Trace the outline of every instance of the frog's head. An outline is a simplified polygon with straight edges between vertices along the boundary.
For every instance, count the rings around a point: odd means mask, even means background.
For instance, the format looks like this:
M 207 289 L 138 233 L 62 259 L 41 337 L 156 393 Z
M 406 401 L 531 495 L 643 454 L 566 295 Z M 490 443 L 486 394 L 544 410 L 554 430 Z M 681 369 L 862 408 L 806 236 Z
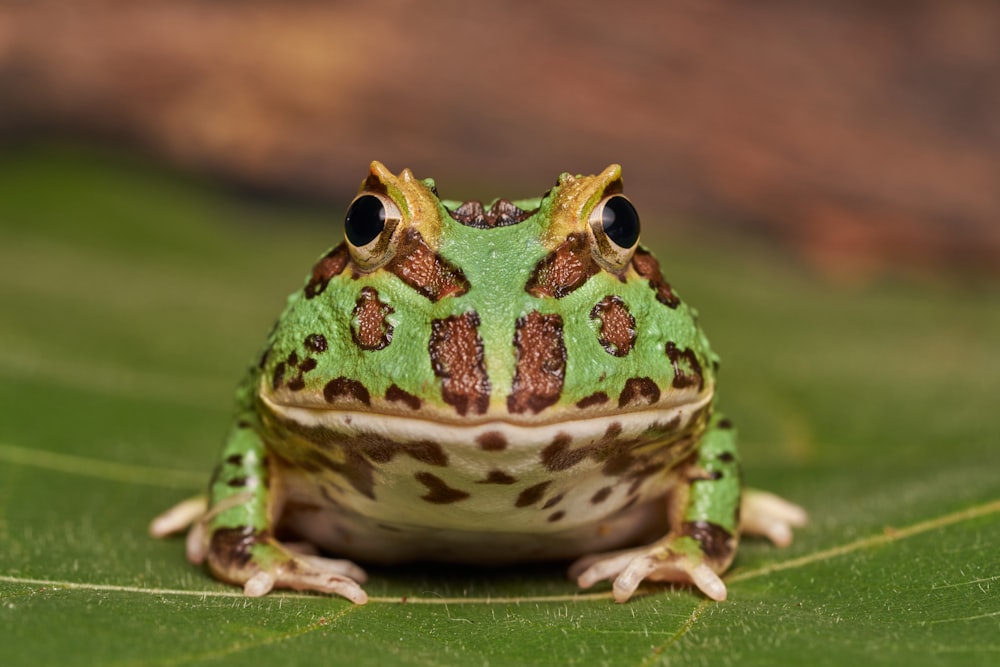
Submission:
M 690 310 L 661 275 L 657 261 L 639 243 L 639 216 L 622 191 L 621 168 L 614 164 L 595 176 L 560 175 L 557 184 L 540 198 L 520 201 L 497 200 L 488 206 L 440 199 L 433 180 L 419 180 L 407 169 L 396 176 L 375 161 L 345 216 L 345 240 L 321 258 L 301 291 L 292 296 L 262 362 L 261 397 L 273 404 L 313 410 L 412 417 L 439 423 L 539 425 L 630 413 L 670 415 L 681 405 L 707 404 L 713 391 L 715 359 Z

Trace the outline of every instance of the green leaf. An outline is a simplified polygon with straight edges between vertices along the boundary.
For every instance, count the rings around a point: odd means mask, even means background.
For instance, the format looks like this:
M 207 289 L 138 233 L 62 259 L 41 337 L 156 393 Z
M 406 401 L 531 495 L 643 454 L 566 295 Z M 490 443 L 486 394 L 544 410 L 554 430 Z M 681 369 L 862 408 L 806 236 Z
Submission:
M 4 153 L 0 170 L 0 665 L 346 664 L 355 665 L 843 665 L 984 665 L 1000 663 L 1000 458 L 996 422 L 1000 380 L 1000 292 L 998 286 L 889 281 L 847 289 L 825 284 L 785 254 L 741 240 L 679 235 L 665 226 L 648 231 L 669 278 L 698 309 L 722 361 L 722 404 L 739 426 L 748 482 L 798 501 L 811 511 L 812 522 L 785 551 L 747 539 L 728 578 L 730 600 L 716 604 L 689 590 L 650 586 L 628 605 L 612 604 L 606 588 L 579 593 L 557 565 L 485 570 L 415 566 L 371 569 L 370 604 L 358 608 L 340 599 L 287 592 L 252 601 L 184 561 L 182 539 L 157 541 L 145 536 L 149 518 L 204 486 L 229 418 L 232 388 L 284 301 L 317 256 L 341 234 L 336 213 L 253 202 L 213 190 L 136 160 L 91 151 L 38 149 Z

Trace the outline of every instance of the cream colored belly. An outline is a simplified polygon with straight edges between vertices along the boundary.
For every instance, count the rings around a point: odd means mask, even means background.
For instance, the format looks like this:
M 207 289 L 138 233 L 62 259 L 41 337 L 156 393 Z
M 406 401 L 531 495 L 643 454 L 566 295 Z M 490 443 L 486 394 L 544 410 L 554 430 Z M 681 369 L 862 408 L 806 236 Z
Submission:
M 526 426 L 507 423 L 446 424 L 361 413 L 323 411 L 268 405 L 263 413 L 272 461 L 272 487 L 283 527 L 330 552 L 367 561 L 388 562 L 417 559 L 492 563 L 569 557 L 628 544 L 666 532 L 665 497 L 673 485 L 676 466 L 696 449 L 711 400 L 710 396 L 695 404 L 586 420 Z

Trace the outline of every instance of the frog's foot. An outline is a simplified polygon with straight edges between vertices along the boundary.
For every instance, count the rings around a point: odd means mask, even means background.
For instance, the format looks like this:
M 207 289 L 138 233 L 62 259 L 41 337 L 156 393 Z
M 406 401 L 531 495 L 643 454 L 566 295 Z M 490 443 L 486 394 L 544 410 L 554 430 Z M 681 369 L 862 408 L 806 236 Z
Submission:
M 243 586 L 245 595 L 259 598 L 276 588 L 313 591 L 339 595 L 357 604 L 365 604 L 368 598 L 361 586 L 367 579 L 365 572 L 351 561 L 331 559 L 289 548 L 272 538 L 258 535 L 251 530 L 221 528 L 215 530 L 206 548 L 191 549 L 191 542 L 201 539 L 189 540 L 188 556 L 191 561 L 197 563 L 205 561 L 212 572 L 219 579 Z M 199 524 L 191 532 L 197 534 Z
M 803 508 L 768 492 L 752 489 L 746 489 L 742 496 L 740 530 L 745 533 L 765 536 L 778 547 L 786 547 L 793 541 L 792 528 L 805 526 L 809 517 Z
M 698 551 L 688 548 L 678 549 L 674 538 L 666 538 L 648 546 L 582 557 L 572 564 L 568 575 L 575 580 L 581 588 L 587 588 L 600 581 L 613 579 L 612 591 L 615 601 L 621 603 L 626 602 L 635 592 L 643 580 L 693 584 L 708 597 L 717 601 L 724 601 L 727 593 L 725 585 L 714 569 L 708 564 Z
M 200 495 L 185 500 L 170 508 L 152 520 L 148 528 L 149 534 L 155 538 L 163 538 L 183 531 L 195 523 L 206 514 L 208 507 L 208 500 L 206 495 Z

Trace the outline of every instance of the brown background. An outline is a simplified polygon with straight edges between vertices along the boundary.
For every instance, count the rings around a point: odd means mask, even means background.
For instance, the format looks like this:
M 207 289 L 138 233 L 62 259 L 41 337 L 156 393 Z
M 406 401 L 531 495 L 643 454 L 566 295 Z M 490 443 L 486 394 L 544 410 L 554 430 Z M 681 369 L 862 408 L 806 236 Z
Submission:
M 624 164 L 628 191 L 645 206 L 695 222 L 721 224 L 786 239 L 820 267 L 842 273 L 894 267 L 998 269 L 1000 253 L 1000 3 L 989 0 L 772 0 L 749 3 L 708 0 L 664 2 L 365 2 L 159 1 L 0 2 L 0 145 L 28 137 L 81 136 L 137 146 L 171 162 L 258 190 L 341 200 L 353 191 L 372 157 L 436 178 L 444 197 L 536 196 L 562 171 L 593 172 L 613 161 Z

